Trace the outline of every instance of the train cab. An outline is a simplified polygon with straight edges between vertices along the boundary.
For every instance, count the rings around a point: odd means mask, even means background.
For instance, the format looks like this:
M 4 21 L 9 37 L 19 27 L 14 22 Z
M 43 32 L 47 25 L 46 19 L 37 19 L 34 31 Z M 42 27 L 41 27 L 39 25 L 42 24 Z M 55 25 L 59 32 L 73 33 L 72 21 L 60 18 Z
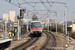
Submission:
M 42 28 L 41 23 L 40 21 L 31 21 L 30 33 L 31 34 L 37 36 L 41 36 L 42 32 Z

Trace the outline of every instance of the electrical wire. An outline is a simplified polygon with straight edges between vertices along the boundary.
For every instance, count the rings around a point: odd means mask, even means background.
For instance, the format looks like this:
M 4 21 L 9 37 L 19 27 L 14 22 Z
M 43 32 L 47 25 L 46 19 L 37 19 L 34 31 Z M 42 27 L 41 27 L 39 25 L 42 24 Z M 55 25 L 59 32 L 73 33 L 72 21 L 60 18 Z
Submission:
M 52 5 L 51 6 L 48 0 L 47 1 L 50 7 L 49 10 L 51 9 Z M 49 16 L 51 13 L 50 11 Z M 48 12 L 47 11 L 47 13 L 48 13 Z
M 42 1 L 43 0 L 40 0 L 41 2 L 48 11 L 46 14 L 48 14 L 49 10 L 46 6 Z
M 19 6 L 13 3 L 8 2 L 10 1 L 4 0 L 7 2 L 15 6 L 19 7 Z
M 35 6 L 34 6 L 30 4 L 25 0 L 22 0 L 27 3 L 31 6 L 32 6 L 35 11 Z
M 16 0 L 18 4 L 19 4 L 18 0 Z
M 31 6 L 32 6 L 36 13 L 35 4 L 34 6 L 31 4 L 30 4 L 25 0 L 23 0 L 24 2 L 29 4 Z
M 40 0 L 41 2 L 47 10 L 48 10 L 48 9 L 44 3 L 43 4 L 42 0 Z
M 19 7 L 18 5 L 15 4 L 6 0 L 5 1 L 17 7 Z M 20 7 L 20 8 L 24 8 L 22 7 Z M 28 11 L 27 8 L 26 11 Z M 20 4 L 19 1 L 18 3 Z M 16 1 L 17 1 L 18 0 L 16 0 Z
M 27 3 L 33 7 L 33 5 L 32 5 L 25 0 L 22 0 L 26 3 Z

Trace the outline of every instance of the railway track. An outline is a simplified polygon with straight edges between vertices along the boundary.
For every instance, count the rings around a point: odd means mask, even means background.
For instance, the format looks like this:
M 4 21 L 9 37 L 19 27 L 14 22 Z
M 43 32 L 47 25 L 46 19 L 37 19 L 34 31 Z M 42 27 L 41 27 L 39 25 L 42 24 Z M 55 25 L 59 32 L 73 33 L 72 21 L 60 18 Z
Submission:
M 21 45 L 14 48 L 11 50 L 26 50 L 26 48 L 30 46 L 40 38 L 36 37 L 31 39 L 30 39 L 26 42 L 22 44 Z
M 53 50 L 56 44 L 56 40 L 55 36 L 51 33 L 47 31 L 43 31 L 45 34 L 46 32 L 47 38 L 47 39 L 45 43 L 40 49 L 41 50 Z M 26 50 L 27 48 L 28 47 L 29 47 L 40 38 L 36 37 L 33 37 L 35 38 L 30 39 L 26 42 L 22 44 L 21 45 L 14 48 L 11 50 Z
M 47 39 L 45 43 L 40 49 L 41 50 L 54 50 L 54 48 L 56 44 L 56 40 L 55 36 L 51 33 L 47 31 L 43 31 L 45 34 L 46 32 L 47 38 Z

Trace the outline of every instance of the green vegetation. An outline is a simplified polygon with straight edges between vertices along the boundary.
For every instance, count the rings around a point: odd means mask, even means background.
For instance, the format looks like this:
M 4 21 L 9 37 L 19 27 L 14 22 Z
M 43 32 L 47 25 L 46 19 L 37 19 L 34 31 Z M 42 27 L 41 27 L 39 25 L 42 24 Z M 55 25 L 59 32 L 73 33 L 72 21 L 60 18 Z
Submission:
M 27 33 L 26 32 L 26 28 L 25 27 L 21 27 L 21 34 Z M 13 33 L 16 34 L 13 30 L 9 31 Z
M 10 37 L 10 39 L 15 39 L 16 37 L 17 36 L 14 36 Z
M 57 32 L 61 32 L 62 34 L 62 29 L 61 28 L 57 28 Z M 55 32 L 56 32 L 56 28 L 52 28 L 52 31 Z
M 48 27 L 44 27 L 43 31 L 44 30 L 48 30 Z
M 24 27 L 21 28 L 21 33 L 22 35 L 26 33 L 26 28 Z
M 56 28 L 51 26 L 51 28 L 49 25 L 49 31 L 56 32 Z M 61 32 L 62 33 L 63 32 L 61 28 L 57 28 L 57 32 Z M 48 30 L 48 27 L 44 27 L 44 30 Z
M 10 32 L 15 33 L 12 29 Z
M 17 36 L 17 32 L 16 34 L 13 30 L 9 31 L 13 33 L 11 34 L 14 34 L 14 36 Z

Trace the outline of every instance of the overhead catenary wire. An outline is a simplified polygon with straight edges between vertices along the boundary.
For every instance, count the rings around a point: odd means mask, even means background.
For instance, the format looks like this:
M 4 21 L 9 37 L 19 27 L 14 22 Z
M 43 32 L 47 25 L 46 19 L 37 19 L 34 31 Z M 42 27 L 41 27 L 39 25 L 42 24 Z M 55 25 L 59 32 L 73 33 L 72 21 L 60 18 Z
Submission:
M 41 2 L 45 7 L 48 11 L 49 13 L 49 10 L 46 5 L 41 1 L 43 0 L 40 0 Z M 33 7 L 36 12 L 35 8 L 36 7 L 31 4 L 27 2 L 27 3 Z M 17 1 L 19 0 L 16 0 L 19 5 L 20 3 L 20 5 L 22 4 Z M 16 5 L 18 8 L 19 6 L 13 3 L 10 3 Z M 22 0 L 25 1 L 26 3 L 26 0 Z M 47 0 L 48 2 L 49 3 L 49 1 Z M 27 8 L 26 10 L 28 11 Z M 49 4 L 49 5 L 50 5 L 51 4 Z M 22 7 L 21 6 L 21 8 L 22 8 Z M 50 13 L 51 13 L 51 12 L 50 11 Z M 47 14 L 48 14 L 48 13 L 47 12 Z
M 42 0 L 40 0 L 41 2 L 48 11 L 46 14 L 48 14 L 48 13 L 51 8 L 51 5 L 49 10 L 48 8 L 47 8 L 45 4 L 44 4 Z M 49 5 L 50 5 L 48 0 L 47 1 Z M 50 14 L 48 16 L 52 13 L 50 11 Z
M 36 13 L 35 5 L 33 5 L 29 3 L 25 0 L 23 0 L 24 2 L 30 4 L 28 5 L 32 6 Z
M 47 1 L 50 7 L 49 10 L 51 9 L 52 5 L 51 6 L 48 0 Z M 50 12 L 48 16 L 52 13 Z
M 48 9 L 44 3 L 43 4 L 42 0 L 40 0 L 41 2 L 47 10 L 48 10 Z
M 5 1 L 17 7 L 19 7 L 19 6 L 21 4 L 16 0 L 17 1 L 19 5 L 18 5 L 15 4 L 6 0 Z M 28 11 L 27 8 L 26 11 Z M 20 7 L 21 8 L 22 8 L 24 7 Z
M 25 0 L 22 0 L 26 3 L 27 3 L 33 7 L 33 5 L 29 3 Z
M 44 3 L 43 4 L 43 0 L 40 0 L 41 2 L 47 10 L 48 10 L 48 9 Z
M 16 0 L 18 4 L 19 4 L 18 0 Z
M 6 0 L 5 1 L 15 6 L 19 7 L 19 6 Z

